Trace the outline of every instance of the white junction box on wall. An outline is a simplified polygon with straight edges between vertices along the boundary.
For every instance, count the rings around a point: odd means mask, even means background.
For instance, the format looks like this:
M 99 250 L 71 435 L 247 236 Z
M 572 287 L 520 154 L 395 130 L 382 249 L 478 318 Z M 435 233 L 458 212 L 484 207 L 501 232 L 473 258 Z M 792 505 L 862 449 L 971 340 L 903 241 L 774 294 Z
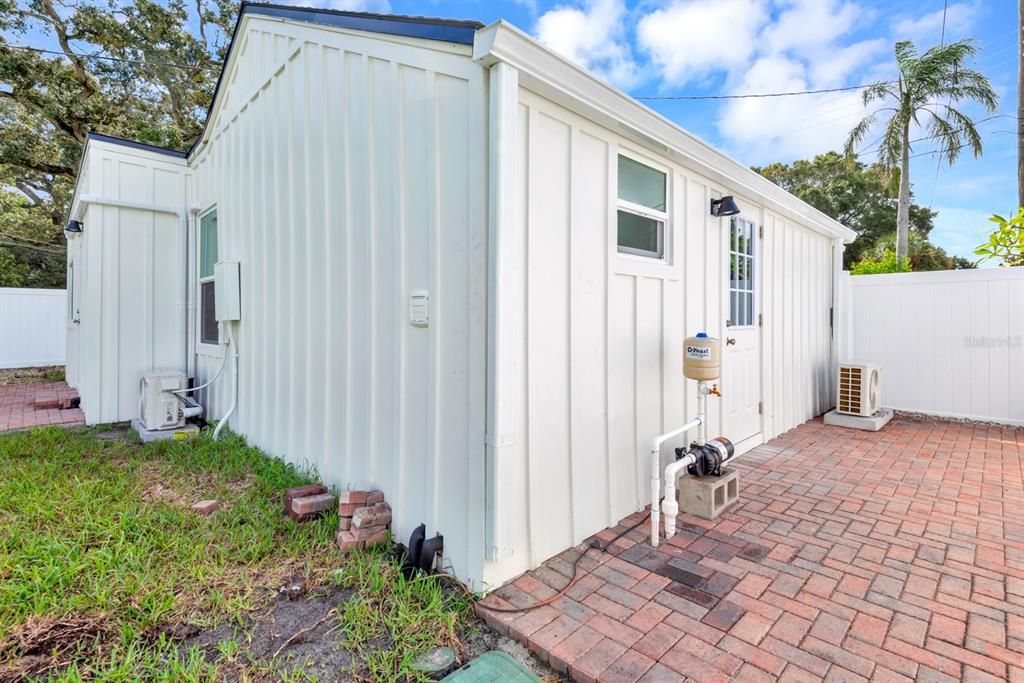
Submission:
M 240 265 L 238 261 L 217 262 L 214 267 L 215 283 L 215 306 L 217 321 L 236 321 L 241 319 L 240 302 Z

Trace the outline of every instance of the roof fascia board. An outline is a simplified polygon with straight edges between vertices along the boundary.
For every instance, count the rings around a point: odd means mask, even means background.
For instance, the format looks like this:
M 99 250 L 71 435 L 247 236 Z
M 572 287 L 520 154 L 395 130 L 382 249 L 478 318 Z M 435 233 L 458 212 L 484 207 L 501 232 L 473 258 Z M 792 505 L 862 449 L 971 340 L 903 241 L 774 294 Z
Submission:
M 555 53 L 504 20 L 500 20 L 478 31 L 474 48 L 473 59 L 488 67 L 499 61 L 507 63 L 519 70 L 521 85 L 549 99 L 692 169 L 725 187 L 741 190 L 764 203 L 766 209 L 779 213 L 830 237 L 837 237 L 848 243 L 857 237 L 855 232 L 792 195 L 739 162 L 727 156 L 657 113 L 578 66 Z
M 101 149 L 106 146 L 116 148 L 119 153 L 145 158 L 149 160 L 188 168 L 188 161 L 184 152 L 138 142 L 113 136 L 89 132 L 86 137 L 77 165 L 75 186 L 71 200 L 68 217 L 76 215 L 80 191 L 80 182 L 90 154 L 96 149 Z
M 131 140 L 103 134 L 90 132 L 87 136 L 87 144 L 92 141 L 118 146 L 130 148 L 134 150 L 159 155 L 163 157 L 169 157 L 180 163 L 184 163 L 187 157 L 187 153 L 173 149 L 152 145 Z M 164 161 L 171 161 L 168 159 L 161 159 Z

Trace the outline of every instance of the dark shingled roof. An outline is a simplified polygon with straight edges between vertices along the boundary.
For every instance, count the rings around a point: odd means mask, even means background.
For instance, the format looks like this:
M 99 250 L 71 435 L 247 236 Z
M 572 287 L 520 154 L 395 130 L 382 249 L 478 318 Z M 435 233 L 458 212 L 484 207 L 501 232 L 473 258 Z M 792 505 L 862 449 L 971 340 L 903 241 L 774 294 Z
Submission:
M 128 147 L 132 148 L 171 156 L 182 159 L 186 158 L 188 153 L 168 148 L 139 142 L 114 136 L 93 132 L 87 133 L 87 140 L 94 140 Z
M 475 32 L 485 25 L 476 21 L 443 19 L 427 17 L 356 12 L 260 3 L 243 3 L 241 12 L 323 24 L 344 28 L 463 44 L 472 45 Z

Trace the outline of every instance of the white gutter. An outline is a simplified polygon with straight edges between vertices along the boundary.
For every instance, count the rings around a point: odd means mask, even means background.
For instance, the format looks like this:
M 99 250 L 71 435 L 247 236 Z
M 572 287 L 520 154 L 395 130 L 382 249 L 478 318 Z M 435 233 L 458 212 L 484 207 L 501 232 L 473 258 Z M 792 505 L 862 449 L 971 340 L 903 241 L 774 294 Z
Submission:
M 85 195 L 78 197 L 74 217 L 80 221 L 88 204 L 138 210 L 175 215 L 179 222 L 179 266 L 178 305 L 179 331 L 181 346 L 183 372 L 188 373 L 189 363 L 187 316 L 187 263 L 188 241 L 188 212 L 182 208 Z

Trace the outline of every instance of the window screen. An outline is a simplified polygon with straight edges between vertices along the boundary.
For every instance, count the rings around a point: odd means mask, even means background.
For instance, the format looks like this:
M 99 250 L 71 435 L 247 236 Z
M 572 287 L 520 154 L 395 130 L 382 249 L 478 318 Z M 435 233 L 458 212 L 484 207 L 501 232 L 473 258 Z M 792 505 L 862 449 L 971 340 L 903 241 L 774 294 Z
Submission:
M 217 213 L 215 209 L 202 217 L 200 232 L 200 278 L 214 277 L 214 265 L 218 259 Z
M 730 232 L 730 286 L 730 313 L 729 324 L 733 326 L 751 326 L 755 324 L 755 282 L 754 278 L 755 258 L 754 247 L 755 227 L 753 223 L 744 219 L 732 218 Z
M 618 189 L 617 238 L 618 252 L 661 259 L 665 255 L 664 238 L 667 219 L 666 207 L 667 177 L 665 173 L 620 155 L 618 159 Z
M 201 341 L 204 343 L 215 344 L 219 344 L 219 338 L 218 325 L 216 317 L 215 302 L 215 283 L 213 280 L 201 283 Z

